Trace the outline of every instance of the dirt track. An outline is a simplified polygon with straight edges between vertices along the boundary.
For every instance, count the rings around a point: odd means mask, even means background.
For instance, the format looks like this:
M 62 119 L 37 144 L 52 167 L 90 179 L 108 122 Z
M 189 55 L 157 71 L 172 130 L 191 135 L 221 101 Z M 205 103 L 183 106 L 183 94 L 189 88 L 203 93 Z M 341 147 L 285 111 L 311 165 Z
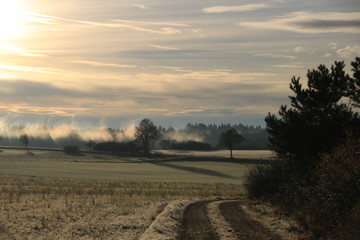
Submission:
M 281 239 L 281 237 L 273 233 L 259 222 L 250 218 L 243 210 L 241 207 L 241 201 L 225 201 L 219 204 L 219 209 L 221 213 L 232 228 L 232 231 L 237 239 L 246 240 L 270 240 Z M 211 202 L 207 201 L 203 201 L 201 202 L 193 203 L 186 208 L 182 221 L 178 239 L 176 240 L 220 240 L 221 238 L 216 232 L 211 224 L 207 214 L 207 205 Z
M 183 217 L 181 225 L 181 229 L 179 235 L 178 240 L 199 240 L 203 239 L 210 240 L 216 240 L 220 239 L 216 232 L 212 228 L 209 219 L 207 215 L 207 206 L 209 203 L 209 201 L 200 201 L 202 202 L 197 202 L 190 205 L 185 209 L 184 217 Z

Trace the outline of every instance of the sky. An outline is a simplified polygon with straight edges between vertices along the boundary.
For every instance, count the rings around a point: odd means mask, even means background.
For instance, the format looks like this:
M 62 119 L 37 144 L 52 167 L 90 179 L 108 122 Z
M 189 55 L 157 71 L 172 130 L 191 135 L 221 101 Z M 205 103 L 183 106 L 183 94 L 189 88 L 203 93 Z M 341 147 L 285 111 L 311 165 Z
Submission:
M 276 113 L 281 104 L 289 104 L 289 84 L 292 76 L 299 76 L 305 84 L 307 71 L 325 63 L 329 68 L 334 61 L 345 61 L 349 70 L 350 62 L 360 55 L 360 0 L 303 0 L 232 1 L 228 0 L 186 0 L 180 1 L 158 0 L 0 0 L 0 119 L 10 124 L 36 123 L 45 125 L 76 124 L 82 127 L 104 126 L 121 127 L 144 118 L 151 118 L 157 125 L 179 127 L 189 123 L 242 123 L 248 125 L 264 125 L 264 118 L 269 112 Z

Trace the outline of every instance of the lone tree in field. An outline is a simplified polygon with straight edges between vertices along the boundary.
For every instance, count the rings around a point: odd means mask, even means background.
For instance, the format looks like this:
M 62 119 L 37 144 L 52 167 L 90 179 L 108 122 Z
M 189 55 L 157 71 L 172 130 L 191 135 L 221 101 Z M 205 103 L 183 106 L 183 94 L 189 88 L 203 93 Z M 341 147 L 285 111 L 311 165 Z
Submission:
M 270 146 L 279 156 L 289 160 L 293 167 L 297 169 L 309 170 L 315 164 L 321 153 L 328 152 L 346 138 L 346 131 L 351 131 L 355 134 L 359 134 L 360 123 L 359 114 L 351 109 L 350 104 L 346 104 L 344 100 L 348 96 L 354 103 L 359 103 L 359 69 L 360 59 L 356 57 L 356 61 L 352 63 L 355 79 L 351 78 L 344 70 L 345 65 L 344 62 L 337 62 L 329 69 L 324 65 L 320 65 L 317 69 L 309 70 L 307 74 L 307 87 L 303 88 L 299 78 L 293 77 L 290 84 L 290 88 L 295 95 L 289 97 L 291 101 L 291 108 L 284 105 L 281 106 L 277 116 L 269 113 L 265 119 L 269 135 Z
M 22 144 L 25 145 L 27 151 L 28 147 L 30 141 L 29 138 L 27 134 L 23 134 L 25 135 L 21 135 L 19 139 Z
M 150 149 L 160 137 L 161 135 L 160 131 L 158 129 L 153 123 L 150 119 L 143 119 L 140 123 L 135 129 L 135 141 L 140 148 L 141 150 L 144 154 L 148 154 L 150 150 Z
M 239 134 L 235 128 L 230 128 L 230 129 L 220 135 L 219 141 L 219 145 L 225 147 L 230 150 L 230 158 L 233 158 L 233 156 L 232 152 L 235 147 L 244 141 L 244 137 L 240 134 Z

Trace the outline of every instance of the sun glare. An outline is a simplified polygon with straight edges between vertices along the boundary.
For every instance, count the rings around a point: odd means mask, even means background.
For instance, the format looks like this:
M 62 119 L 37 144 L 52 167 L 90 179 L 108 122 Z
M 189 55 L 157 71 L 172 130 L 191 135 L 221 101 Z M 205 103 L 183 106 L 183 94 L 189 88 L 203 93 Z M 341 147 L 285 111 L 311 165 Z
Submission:
M 0 41 L 6 40 L 10 40 L 16 38 L 20 36 L 21 32 L 22 11 L 22 7 L 19 1 L 13 0 L 0 0 Z

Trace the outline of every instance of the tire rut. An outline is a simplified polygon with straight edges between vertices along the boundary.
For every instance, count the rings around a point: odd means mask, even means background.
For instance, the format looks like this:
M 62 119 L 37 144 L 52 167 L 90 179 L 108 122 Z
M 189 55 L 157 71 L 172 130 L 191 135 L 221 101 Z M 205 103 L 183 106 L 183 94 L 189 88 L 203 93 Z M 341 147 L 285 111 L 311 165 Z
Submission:
M 281 237 L 267 229 L 263 224 L 258 221 L 251 219 L 240 206 L 241 201 L 231 201 L 227 202 L 224 202 L 219 205 L 220 213 L 224 216 L 226 220 L 231 226 L 234 232 L 238 239 L 245 240 L 281 240 Z
M 180 231 L 177 240 L 220 240 L 220 238 L 211 225 L 210 221 L 207 215 L 207 205 L 212 201 L 200 201 L 202 202 L 197 202 L 189 205 L 185 210 L 181 225 Z

